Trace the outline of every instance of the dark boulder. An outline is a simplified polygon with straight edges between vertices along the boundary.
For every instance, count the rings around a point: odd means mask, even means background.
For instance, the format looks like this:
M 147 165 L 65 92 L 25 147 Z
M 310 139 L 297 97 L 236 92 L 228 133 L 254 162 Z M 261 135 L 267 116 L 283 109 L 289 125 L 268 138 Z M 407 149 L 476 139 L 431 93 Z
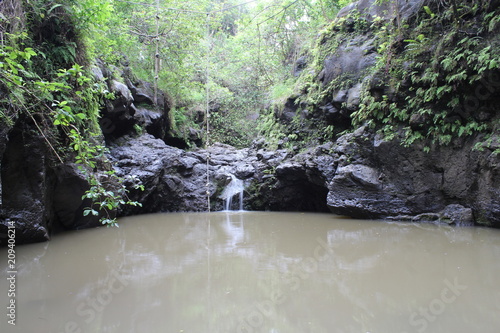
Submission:
M 29 120 L 21 116 L 9 133 L 1 161 L 1 178 L 2 194 L 1 207 L 4 220 L 2 223 L 5 229 L 9 220 L 15 223 L 16 231 L 16 243 L 38 242 L 49 239 L 51 223 L 54 216 L 50 208 L 52 200 L 54 180 L 55 175 L 50 168 L 50 153 L 43 137 L 36 131 Z
M 327 186 L 335 171 L 336 163 L 334 158 L 326 154 L 330 148 L 319 147 L 291 158 L 286 150 L 270 151 L 262 149 L 237 149 L 228 145 L 216 144 L 206 149 L 200 149 L 188 152 L 167 145 L 161 141 L 146 134 L 136 138 L 126 137 L 117 141 L 110 151 L 110 158 L 115 164 L 118 175 L 124 178 L 131 199 L 142 203 L 143 207 L 124 207 L 122 215 L 172 211 L 207 211 L 210 197 L 210 210 L 220 210 L 224 207 L 221 193 L 234 177 L 244 183 L 245 209 L 254 210 L 321 211 L 327 211 L 326 200 Z M 137 185 L 143 185 L 146 190 L 140 191 L 133 188 Z
M 111 218 L 115 217 L 116 212 L 111 211 L 109 216 L 105 216 L 102 210 L 99 216 L 95 216 L 91 214 L 84 216 L 83 211 L 92 206 L 92 202 L 88 199 L 81 200 L 83 196 L 90 188 L 87 178 L 78 168 L 75 164 L 69 163 L 60 166 L 55 169 L 57 180 L 54 187 L 53 202 L 52 202 L 55 218 L 54 231 L 81 229 L 95 227 L 102 225 L 99 220 L 103 217 L 107 217 Z M 116 179 L 107 175 L 104 170 L 95 175 L 100 182 L 108 190 L 117 191 L 119 186 Z
M 428 153 L 424 152 L 422 146 L 403 147 L 397 140 L 386 141 L 376 136 L 367 135 L 365 131 L 359 131 L 338 141 L 336 149 L 341 155 L 339 167 L 329 186 L 328 205 L 333 212 L 360 218 L 385 218 L 391 216 L 414 216 L 430 213 L 440 214 L 439 219 L 448 220 L 456 224 L 469 224 L 473 221 L 483 224 L 500 226 L 500 174 L 499 165 L 500 157 L 494 153 L 494 146 L 482 151 L 474 149 L 480 137 L 459 140 L 447 146 L 436 146 Z
M 46 139 L 39 131 L 30 118 L 21 116 L 11 129 L 6 132 L 6 140 L 2 140 L 3 152 L 0 156 L 1 178 L 0 235 L 4 233 L 9 223 L 14 223 L 16 231 L 16 244 L 39 242 L 48 240 L 52 234 L 64 230 L 85 228 L 99 226 L 99 217 L 89 216 L 83 216 L 83 210 L 91 205 L 89 201 L 82 201 L 82 197 L 90 186 L 85 176 L 72 164 L 60 163 Z M 112 190 L 119 185 L 111 179 L 106 180 L 105 167 L 104 170 L 97 175 L 106 188 Z M 0 237 L 0 245 L 7 240 Z
M 151 83 L 135 78 L 131 72 L 130 68 L 126 67 L 120 70 L 116 68 L 112 71 L 103 62 L 98 62 L 98 66 L 92 70 L 96 79 L 106 83 L 110 92 L 114 93 L 114 98 L 106 100 L 106 106 L 102 111 L 102 115 L 100 122 L 101 129 L 108 141 L 115 140 L 125 135 L 138 134 L 143 131 L 163 140 L 168 140 L 171 125 L 169 121 L 169 112 L 171 112 L 171 103 L 170 98 L 165 92 L 160 89 L 155 90 Z M 113 74 L 120 71 L 120 75 Z

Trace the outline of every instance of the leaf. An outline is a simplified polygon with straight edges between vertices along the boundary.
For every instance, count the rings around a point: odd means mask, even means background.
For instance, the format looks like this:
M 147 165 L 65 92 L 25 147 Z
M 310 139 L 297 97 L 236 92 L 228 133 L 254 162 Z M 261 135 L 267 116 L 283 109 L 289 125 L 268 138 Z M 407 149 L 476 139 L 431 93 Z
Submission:
M 433 18 L 435 17 L 435 15 L 432 11 L 428 6 L 423 6 L 424 9 L 427 14 Z
M 61 4 L 57 4 L 53 6 L 47 11 L 47 14 L 49 14 L 55 9 L 62 6 Z M 42 13 L 41 15 L 43 15 Z

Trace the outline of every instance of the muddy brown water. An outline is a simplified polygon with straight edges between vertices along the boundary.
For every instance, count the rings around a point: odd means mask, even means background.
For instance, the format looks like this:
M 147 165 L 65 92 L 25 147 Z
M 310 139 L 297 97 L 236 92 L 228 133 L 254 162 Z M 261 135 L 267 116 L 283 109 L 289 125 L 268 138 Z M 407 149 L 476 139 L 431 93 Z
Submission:
M 0 332 L 55 332 L 225 333 L 242 332 L 289 333 L 354 332 L 359 333 L 464 332 L 500 333 L 500 231 L 483 228 L 354 220 L 326 214 L 243 212 L 159 214 L 120 219 L 120 227 L 84 230 L 58 235 L 50 242 L 16 247 L 16 326 L 8 325 L 7 293 L 9 288 L 6 248 L 2 249 L 0 296 L 3 312 L 0 318 Z

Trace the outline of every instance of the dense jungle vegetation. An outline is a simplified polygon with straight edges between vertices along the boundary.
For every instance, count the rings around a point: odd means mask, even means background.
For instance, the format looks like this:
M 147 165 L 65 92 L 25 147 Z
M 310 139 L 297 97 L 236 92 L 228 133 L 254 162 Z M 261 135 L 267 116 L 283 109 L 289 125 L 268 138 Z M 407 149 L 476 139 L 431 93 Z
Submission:
M 169 131 L 174 135 L 183 136 L 189 129 L 202 130 L 207 128 L 203 115 L 210 111 L 210 142 L 218 141 L 241 147 L 247 145 L 266 129 L 256 121 L 260 113 L 282 102 L 289 94 L 295 81 L 293 66 L 303 51 L 313 44 L 317 31 L 333 19 L 338 9 L 349 1 L 323 0 L 215 1 L 201 0 L 189 1 L 113 1 L 79 0 L 57 1 L 38 0 L 34 1 L 7 0 L 0 3 L 0 114 L 3 133 L 19 122 L 31 123 L 43 137 L 53 154 L 54 164 L 75 160 L 91 185 L 85 196 L 95 202 L 84 214 L 98 215 L 104 209 L 103 223 L 114 224 L 111 212 L 122 204 L 140 205 L 124 199 L 126 192 L 123 186 L 109 190 L 109 184 L 120 183 L 105 157 L 106 149 L 99 123 L 100 111 L 107 100 L 115 98 L 103 82 L 94 77 L 91 70 L 97 62 L 103 62 L 118 78 L 124 67 L 128 67 L 135 77 L 151 82 L 168 94 L 173 106 Z M 108 180 L 99 179 L 96 169 L 108 170 Z
M 97 210 L 113 211 L 120 204 L 140 204 L 126 200 L 125 188 L 106 189 L 93 171 L 98 168 L 108 170 L 109 179 L 117 178 L 104 156 L 106 150 L 99 122 L 100 112 L 106 100 L 115 97 L 91 72 L 97 61 L 104 63 L 118 77 L 126 66 L 136 78 L 151 82 L 168 95 L 172 106 L 169 132 L 175 136 L 186 136 L 191 129 L 202 133 L 205 143 L 220 142 L 246 148 L 257 138 L 263 137 L 271 149 L 278 146 L 294 149 L 334 140 L 338 135 L 362 125 L 373 127 L 387 138 L 399 137 L 404 144 L 427 140 L 424 149 L 429 150 L 433 144 L 448 144 L 454 138 L 481 132 L 486 134 L 485 143 L 499 128 L 492 97 L 497 89 L 500 50 L 498 39 L 492 38 L 500 27 L 498 8 L 489 1 L 431 1 L 412 22 L 402 21 L 395 11 L 396 21 L 376 17 L 369 20 L 355 12 L 336 20 L 339 9 L 352 2 L 348 0 L 193 0 L 188 2 L 177 0 L 110 1 L 80 0 L 53 1 L 45 0 L 5 0 L 0 3 L 0 118 L 4 128 L 8 128 L 20 120 L 34 124 L 52 151 L 55 163 L 74 160 L 88 176 L 91 188 L 85 195 L 97 203 L 84 213 L 97 215 Z M 348 125 L 315 116 L 338 89 L 349 89 L 356 83 L 349 77 L 341 77 L 325 84 L 318 81 L 322 66 L 335 49 L 355 34 L 366 34 L 373 38 L 373 46 L 367 51 L 377 55 L 375 70 L 363 82 L 359 108 L 350 111 Z M 295 117 L 287 122 L 279 121 L 285 104 L 301 105 Z M 374 81 L 383 82 L 388 89 L 379 91 L 370 86 Z M 113 224 L 112 216 L 107 216 L 103 222 Z M 474 94 L 481 98 L 467 99 Z
M 4 68 L 14 76 L 3 76 L 4 83 L 10 85 L 21 82 L 14 80 L 25 76 L 31 80 L 35 74 L 47 82 L 62 81 L 61 70 L 71 70 L 74 64 L 78 64 L 76 71 L 87 76 L 92 63 L 97 59 L 121 68 L 126 62 L 138 78 L 157 83 L 158 87 L 168 93 L 174 102 L 173 131 L 183 132 L 184 128 L 201 126 L 193 122 L 197 114 L 205 111 L 207 102 L 212 111 L 212 141 L 220 141 L 239 146 L 246 146 L 256 137 L 258 130 L 249 120 L 255 118 L 273 103 L 277 104 L 287 97 L 293 84 L 293 65 L 302 52 L 313 44 L 318 31 L 335 17 L 336 11 L 348 1 L 327 0 L 313 1 L 305 0 L 242 1 L 153 1 L 75 1 L 3 1 L 2 31 Z M 39 88 L 57 90 L 58 85 Z M 97 98 L 94 91 L 88 91 L 90 96 Z M 4 82 L 12 78 L 15 82 Z

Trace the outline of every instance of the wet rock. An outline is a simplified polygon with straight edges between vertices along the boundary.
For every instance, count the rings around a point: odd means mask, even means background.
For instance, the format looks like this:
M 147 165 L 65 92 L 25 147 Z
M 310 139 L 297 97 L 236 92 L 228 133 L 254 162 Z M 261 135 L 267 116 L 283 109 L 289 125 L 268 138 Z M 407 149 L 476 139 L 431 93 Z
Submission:
M 341 104 L 347 101 L 348 95 L 348 90 L 339 90 L 338 92 L 333 95 L 332 102 L 339 104 Z
M 133 96 L 134 103 L 140 104 L 155 105 L 154 88 L 152 84 L 148 82 L 142 80 L 138 80 L 134 83 L 130 79 L 127 84 Z M 163 99 L 163 94 L 164 93 L 160 92 L 158 100 L 161 104 Z
M 471 208 L 467 208 L 461 205 L 457 204 L 452 204 L 447 206 L 446 206 L 444 210 L 440 212 L 440 220 L 452 224 L 463 226 L 469 226 L 474 224 L 474 219 L 473 212 Z
M 112 141 L 126 135 L 137 134 L 144 131 L 156 137 L 165 141 L 169 139 L 169 132 L 170 124 L 168 115 L 171 109 L 171 103 L 166 93 L 158 88 L 155 101 L 155 93 L 153 85 L 148 82 L 136 79 L 132 74 L 130 68 L 126 67 L 122 69 L 109 70 L 101 61 L 99 66 L 95 68 L 95 72 L 94 76 L 108 83 L 108 89 L 114 93 L 114 98 L 106 101 L 106 106 L 102 111 L 102 116 L 99 122 L 103 133 L 108 141 Z M 113 73 L 122 72 L 119 76 Z
M 195 165 L 200 163 L 200 160 L 197 158 L 188 156 L 179 160 L 179 165 L 178 170 L 180 174 L 184 177 L 189 177 L 193 175 Z
M 293 73 L 295 77 L 300 76 L 300 75 L 305 68 L 307 67 L 308 61 L 306 56 L 300 56 L 296 61 L 294 65 L 294 69 Z
M 426 223 L 433 222 L 442 222 L 440 221 L 441 215 L 438 213 L 424 213 L 411 217 L 411 221 L 414 222 Z
M 376 61 L 376 55 L 372 53 L 367 53 L 367 51 L 373 48 L 374 39 L 368 36 L 361 35 L 345 41 L 338 47 L 336 51 L 325 59 L 323 70 L 319 75 L 320 82 L 325 86 L 337 78 L 347 76 L 353 81 L 357 81 L 364 77 L 365 70 L 375 65 Z
M 202 132 L 201 130 L 192 128 L 190 127 L 188 130 L 188 137 L 189 141 L 194 143 L 197 147 L 201 147 L 203 143 Z
M 115 93 L 115 98 L 111 101 L 109 101 L 110 105 L 109 112 L 118 113 L 122 113 L 128 111 L 134 100 L 132 94 L 126 85 L 116 80 L 112 80 L 110 86 L 111 92 Z
M 306 178 L 305 172 L 305 168 L 299 163 L 292 161 L 289 161 L 282 163 L 275 169 L 277 177 L 290 182 L 296 181 L 302 179 Z
M 48 240 L 51 234 L 62 230 L 94 227 L 99 225 L 99 217 L 90 216 L 84 217 L 83 210 L 91 204 L 87 201 L 82 201 L 82 196 L 90 187 L 85 177 L 71 164 L 55 164 L 52 152 L 34 124 L 28 119 L 20 118 L 8 134 L 8 140 L 5 144 L 4 151 L 1 157 L 1 173 L 2 185 L 0 213 L 0 231 L 8 225 L 9 221 L 16 225 L 16 244 L 30 243 Z M 101 178 L 102 184 L 110 183 L 108 189 L 112 189 L 116 184 Z M 0 237 L 0 243 L 5 240 Z M 104 173 L 98 177 L 105 177 Z
M 441 211 L 436 213 L 431 212 L 418 214 L 413 216 L 411 215 L 404 215 L 390 216 L 385 219 L 389 220 L 424 223 L 429 223 L 452 224 L 458 226 L 473 226 L 475 221 L 473 216 L 473 212 L 471 208 L 467 208 L 461 205 L 457 204 L 450 204 Z
M 208 211 L 207 189 L 210 194 L 211 210 L 221 210 L 224 204 L 219 196 L 234 176 L 246 184 L 245 197 L 245 208 L 253 210 L 327 211 L 326 201 L 327 185 L 334 172 L 336 164 L 333 157 L 327 155 L 331 148 L 326 146 L 314 149 L 295 157 L 290 157 L 286 150 L 271 151 L 250 149 L 238 149 L 224 144 L 215 144 L 207 149 L 199 149 L 188 152 L 169 146 L 147 134 L 136 138 L 128 137 L 120 140 L 110 149 L 110 158 L 117 167 L 117 173 L 126 179 L 135 179 L 136 182 L 127 183 L 131 199 L 142 203 L 143 207 L 125 207 L 121 214 L 125 215 L 166 211 Z M 134 185 L 143 185 L 146 190 L 142 192 L 134 189 Z
M 104 211 L 98 216 L 94 216 L 90 214 L 86 216 L 83 215 L 84 210 L 91 206 L 91 201 L 88 199 L 82 200 L 82 197 L 88 189 L 89 191 L 90 186 L 86 178 L 75 164 L 66 164 L 56 168 L 57 181 L 54 188 L 53 201 L 53 206 L 55 217 L 59 222 L 58 230 L 70 230 L 96 227 L 102 225 L 99 221 L 101 217 L 108 217 L 113 218 L 116 212 L 110 212 L 110 216 L 104 216 Z M 104 187 L 110 190 L 115 190 L 119 187 L 115 179 L 109 177 L 103 171 L 96 176 Z
M 385 141 L 363 129 L 338 140 L 334 149 L 339 155 L 339 165 L 329 186 L 328 205 L 334 213 L 361 218 L 384 218 L 392 216 L 412 216 L 419 220 L 430 220 L 429 216 L 439 215 L 437 220 L 449 223 L 468 225 L 474 222 L 491 225 L 500 225 L 499 211 L 500 203 L 499 189 L 500 183 L 499 163 L 496 157 L 492 159 L 491 150 L 480 152 L 471 148 L 476 144 L 480 137 L 465 139 L 452 145 L 433 147 L 430 153 L 425 153 L 422 146 L 403 147 L 397 140 Z
M 383 176 L 378 170 L 368 166 L 359 164 L 357 165 L 349 165 L 338 167 L 335 176 L 329 186 L 329 192 L 327 197 L 328 205 L 332 211 L 337 214 L 351 216 L 361 218 L 379 218 L 386 215 L 403 215 L 411 212 L 405 205 L 405 200 L 395 193 L 390 194 L 390 189 L 388 184 L 384 184 L 382 180 Z
M 348 90 L 348 97 L 346 103 L 346 108 L 350 111 L 356 111 L 360 103 L 360 97 L 362 84 L 358 83 Z
M 6 228 L 9 220 L 16 225 L 16 244 L 44 241 L 49 238 L 53 212 L 50 208 L 53 192 L 51 188 L 54 183 L 54 174 L 50 168 L 49 153 L 42 136 L 36 131 L 29 120 L 21 117 L 8 134 L 8 139 L 5 146 L 1 162 L 2 196 L 2 201 L 0 217 L 5 218 L 1 223 Z M 2 242 L 7 240 L 2 238 Z
M 253 189 L 249 202 L 253 210 L 309 211 L 324 212 L 329 211 L 326 205 L 327 185 L 335 172 L 336 164 L 336 158 L 330 155 L 331 151 L 329 145 L 325 145 L 314 149 L 310 149 L 300 154 L 293 156 L 281 155 L 284 157 L 277 164 L 273 165 L 268 164 L 266 169 L 263 174 L 258 175 L 257 179 L 253 184 Z M 269 162 L 274 161 L 270 158 Z
M 296 102 L 296 98 L 295 97 L 291 97 L 287 99 L 281 112 L 279 112 L 279 118 L 282 122 L 287 123 L 288 123 L 292 122 L 295 117 L 296 117 L 299 106 Z
M 242 179 L 246 179 L 252 177 L 255 173 L 255 169 L 252 165 L 246 164 L 238 164 L 236 167 L 235 174 L 237 178 Z
M 103 133 L 107 138 L 112 137 L 117 138 L 126 134 L 133 132 L 135 123 L 137 123 L 134 117 L 137 110 L 133 103 L 133 98 L 131 92 L 125 84 L 116 80 L 112 80 L 109 88 L 115 95 L 115 99 L 106 101 L 106 107 L 102 112 L 102 116 L 99 122 Z
M 134 118 L 134 123 L 145 129 L 147 133 L 151 134 L 157 138 L 161 138 L 165 137 L 166 133 L 166 129 L 168 125 L 168 122 L 163 112 L 156 108 L 150 109 L 142 107 L 137 108 L 133 106 L 135 110 L 133 120 Z
M 228 145 L 217 144 L 207 150 L 197 150 L 189 152 L 166 145 L 163 141 L 156 139 L 150 135 L 146 134 L 136 138 L 124 138 L 110 150 L 110 157 L 117 165 L 117 171 L 120 176 L 136 179 L 139 183 L 127 184 L 130 188 L 130 197 L 134 200 L 142 203 L 144 207 L 125 207 L 121 214 L 124 215 L 157 212 L 176 211 L 205 211 L 209 210 L 208 203 L 207 190 L 214 206 L 209 209 L 221 208 L 223 203 L 216 197 L 226 183 L 228 174 L 236 174 L 239 167 L 241 173 L 254 173 L 250 166 L 241 164 L 246 157 L 246 151 L 240 151 Z M 132 188 L 137 184 L 145 186 L 145 191 L 139 191 Z M 129 163 L 130 160 L 135 160 L 134 164 Z M 209 156 L 209 164 L 205 163 Z M 209 178 L 207 187 L 207 173 Z

